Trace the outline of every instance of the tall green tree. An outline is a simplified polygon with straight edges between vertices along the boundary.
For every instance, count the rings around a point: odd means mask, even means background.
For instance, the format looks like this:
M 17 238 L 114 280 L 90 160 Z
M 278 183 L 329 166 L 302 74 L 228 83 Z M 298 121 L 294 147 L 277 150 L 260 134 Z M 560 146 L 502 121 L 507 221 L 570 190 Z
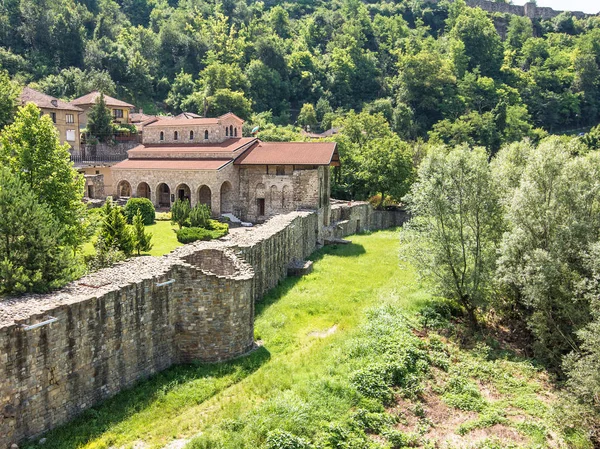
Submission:
M 87 128 L 88 134 L 97 138 L 101 142 L 106 142 L 111 139 L 113 135 L 112 118 L 110 110 L 106 105 L 104 94 L 101 93 L 97 99 L 95 104 L 88 113 L 88 121 Z
M 20 89 L 10 78 L 7 72 L 0 70 L 0 131 L 7 125 L 11 123 L 17 110 L 18 102 L 18 97 L 20 93 Z
M 49 116 L 40 114 L 40 110 L 34 104 L 28 104 L 19 110 L 13 123 L 5 128 L 0 135 L 0 162 L 12 172 L 21 176 L 23 181 L 27 183 L 43 204 L 47 205 L 60 228 L 61 243 L 75 248 L 82 243 L 85 235 L 83 220 L 85 208 L 82 202 L 84 186 L 84 179 L 73 167 L 70 157 L 68 144 L 60 144 L 55 126 Z
M 133 248 L 137 253 L 138 256 L 143 252 L 149 251 L 153 246 L 151 242 L 152 238 L 152 234 L 146 232 L 144 223 L 144 219 L 142 215 L 140 210 L 138 209 L 133 219 L 133 230 L 132 234 L 133 244 Z
M 502 210 L 491 172 L 486 151 L 480 147 L 472 149 L 466 146 L 460 146 L 451 150 L 441 147 L 433 148 L 421 164 L 416 181 L 408 198 L 409 209 L 413 216 L 403 237 L 408 243 L 407 257 L 416 265 L 423 276 L 431 280 L 441 294 L 456 301 L 465 309 L 473 325 L 477 322 L 477 310 L 488 303 L 494 284 L 495 264 L 502 231 Z
M 0 294 L 32 292 L 43 292 L 62 286 L 73 278 L 77 272 L 72 252 L 61 243 L 61 228 L 47 205 L 41 204 L 37 193 L 33 191 L 28 183 L 21 180 L 19 175 L 4 167 L 0 167 Z

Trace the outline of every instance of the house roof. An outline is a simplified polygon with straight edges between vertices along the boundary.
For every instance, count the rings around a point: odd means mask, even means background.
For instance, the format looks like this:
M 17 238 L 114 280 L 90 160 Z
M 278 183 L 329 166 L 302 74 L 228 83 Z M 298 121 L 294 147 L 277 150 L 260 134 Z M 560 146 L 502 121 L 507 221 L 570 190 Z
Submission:
M 40 92 L 28 87 L 24 87 L 20 96 L 20 100 L 23 105 L 30 102 L 33 103 L 40 108 L 49 109 L 65 110 L 79 112 L 83 112 L 83 110 L 72 104 Z
M 190 113 L 182 113 L 175 117 L 155 117 L 158 119 L 150 123 L 145 124 L 145 127 L 183 126 L 181 125 L 195 126 L 205 126 L 218 124 L 221 120 L 229 118 L 234 118 L 243 123 L 244 121 L 231 112 L 215 118 L 201 117 L 196 114 Z
M 88 105 L 95 104 L 97 98 L 102 94 L 98 91 L 93 91 L 88 94 L 78 98 L 72 101 L 72 104 L 81 106 L 82 105 Z M 134 105 L 125 102 L 112 97 L 105 94 L 104 99 L 107 106 L 119 107 L 128 108 L 133 108 Z
M 128 151 L 129 157 L 134 157 L 139 154 L 147 155 L 152 154 L 157 156 L 175 153 L 232 153 L 251 143 L 258 139 L 251 137 L 243 138 L 231 138 L 219 143 L 206 143 L 208 144 L 196 143 L 168 144 L 142 144 Z
M 259 141 L 235 161 L 235 165 L 326 165 L 339 166 L 339 156 L 337 150 L 337 144 L 334 142 L 263 142 Z
M 155 119 L 155 116 L 142 113 L 143 112 L 140 112 L 136 113 L 132 113 L 129 115 L 131 123 L 141 123 L 151 119 Z
M 184 159 L 186 160 L 170 159 L 127 159 L 112 166 L 112 169 L 139 170 L 157 169 L 168 170 L 219 170 L 231 162 L 231 159 L 216 159 L 194 160 Z

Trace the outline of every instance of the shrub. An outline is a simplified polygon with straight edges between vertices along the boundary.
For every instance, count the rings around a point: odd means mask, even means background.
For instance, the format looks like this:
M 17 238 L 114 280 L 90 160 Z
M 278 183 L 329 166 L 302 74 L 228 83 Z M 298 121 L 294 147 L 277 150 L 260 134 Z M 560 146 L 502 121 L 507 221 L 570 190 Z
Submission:
M 267 435 L 266 446 L 267 449 L 310 449 L 311 447 L 310 443 L 304 439 L 287 432 L 280 430 L 273 430 Z
M 472 384 L 468 379 L 459 375 L 454 375 L 449 381 L 446 388 L 446 392 L 443 396 L 443 400 L 449 405 L 458 409 L 466 411 L 481 411 L 485 405 L 485 401 L 482 397 L 476 385 Z
M 209 222 L 211 214 L 210 209 L 207 205 L 203 204 L 198 204 L 192 208 L 189 214 L 189 223 L 191 227 L 195 227 L 204 228 L 210 229 Z
M 227 234 L 227 229 L 223 230 L 212 230 L 203 228 L 191 227 L 186 227 L 177 231 L 177 238 L 179 242 L 185 244 L 194 242 L 200 240 L 210 240 L 222 237 L 222 236 Z
M 350 380 L 352 385 L 355 387 L 358 392 L 369 398 L 379 399 L 382 403 L 387 404 L 391 403 L 393 399 L 393 393 L 389 386 L 390 380 L 384 367 L 377 365 L 372 365 L 357 371 L 353 373 Z
M 138 209 L 140 211 L 142 216 L 144 225 L 150 225 L 154 223 L 156 215 L 154 206 L 150 200 L 146 198 L 130 198 L 127 202 L 124 209 L 124 213 L 128 223 L 131 225 Z
M 133 222 L 133 246 L 139 256 L 142 251 L 149 251 L 153 246 L 151 242 L 152 236 L 151 234 L 146 232 L 141 211 L 138 209 L 134 217 Z
M 190 202 L 187 200 L 183 200 L 177 199 L 173 204 L 171 208 L 171 220 L 173 224 L 177 224 L 180 229 L 187 224 L 191 210 L 190 206 Z

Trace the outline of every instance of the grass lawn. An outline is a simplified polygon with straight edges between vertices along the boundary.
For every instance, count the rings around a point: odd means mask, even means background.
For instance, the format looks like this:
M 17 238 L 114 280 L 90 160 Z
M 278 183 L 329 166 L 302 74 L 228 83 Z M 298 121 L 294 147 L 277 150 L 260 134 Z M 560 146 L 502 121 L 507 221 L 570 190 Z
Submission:
M 300 279 L 287 278 L 257 305 L 255 335 L 263 345 L 250 355 L 225 364 L 176 366 L 85 413 L 75 421 L 48 434 L 45 448 L 160 448 L 176 442 L 194 449 L 361 448 L 440 447 L 549 447 L 591 447 L 579 431 L 566 436 L 552 419 L 552 406 L 556 400 L 547 376 L 531 363 L 483 342 L 470 349 L 459 346 L 443 336 L 419 330 L 418 312 L 431 305 L 432 298 L 425 287 L 418 282 L 411 267 L 399 264 L 399 242 L 396 230 L 351 237 L 353 245 L 329 246 L 313 254 L 314 272 Z
M 178 242 L 175 232 L 179 227 L 176 225 L 172 225 L 170 221 L 156 221 L 154 224 L 146 226 L 146 230 L 152 234 L 152 240 L 153 248 L 147 253 L 142 255 L 161 256 L 167 254 L 183 244 Z M 82 254 L 85 256 L 94 254 L 94 246 L 95 240 L 93 237 L 92 240 L 85 243 L 82 248 Z

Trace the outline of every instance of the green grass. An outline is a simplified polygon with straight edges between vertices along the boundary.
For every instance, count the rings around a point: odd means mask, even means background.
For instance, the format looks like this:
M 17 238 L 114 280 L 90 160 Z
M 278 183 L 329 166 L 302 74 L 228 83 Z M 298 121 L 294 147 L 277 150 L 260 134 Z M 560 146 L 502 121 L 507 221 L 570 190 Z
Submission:
M 263 345 L 250 355 L 232 362 L 213 365 L 190 365 L 174 367 L 88 411 L 75 421 L 48 434 L 45 445 L 48 449 L 162 447 L 174 439 L 192 439 L 189 447 L 194 449 L 283 448 L 389 448 L 405 445 L 428 447 L 435 443 L 430 433 L 434 425 L 428 416 L 425 389 L 433 390 L 449 411 L 476 410 L 453 432 L 469 437 L 470 432 L 499 424 L 507 425 L 522 435 L 525 442 L 522 447 L 545 447 L 550 438 L 565 440 L 549 412 L 550 406 L 537 396 L 546 387 L 539 370 L 526 361 L 500 357 L 492 359 L 488 351 L 479 347 L 469 350 L 432 334 L 425 338 L 419 338 L 413 328 L 420 322 L 418 314 L 432 299 L 426 288 L 418 282 L 412 267 L 399 265 L 398 257 L 400 250 L 397 231 L 384 231 L 368 235 L 353 236 L 351 245 L 329 246 L 313 254 L 314 272 L 302 278 L 287 278 L 263 299 L 256 309 L 255 336 Z M 491 400 L 478 392 L 483 384 L 500 392 L 500 400 Z M 580 432 L 567 443 L 572 447 L 590 447 Z M 411 412 L 417 421 L 410 429 L 399 427 Z M 508 442 L 498 445 L 492 437 L 477 447 L 509 447 Z M 401 396 L 412 405 L 398 411 L 395 401 Z M 524 422 L 516 421 L 516 416 L 526 417 Z
M 142 255 L 161 256 L 169 253 L 183 244 L 178 242 L 176 234 L 178 227 L 177 225 L 172 225 L 170 221 L 156 221 L 154 224 L 146 226 L 146 230 L 152 234 L 152 242 L 153 246 L 151 250 Z M 82 255 L 84 256 L 93 255 L 95 251 L 94 246 L 95 238 L 93 238 L 82 246 Z

